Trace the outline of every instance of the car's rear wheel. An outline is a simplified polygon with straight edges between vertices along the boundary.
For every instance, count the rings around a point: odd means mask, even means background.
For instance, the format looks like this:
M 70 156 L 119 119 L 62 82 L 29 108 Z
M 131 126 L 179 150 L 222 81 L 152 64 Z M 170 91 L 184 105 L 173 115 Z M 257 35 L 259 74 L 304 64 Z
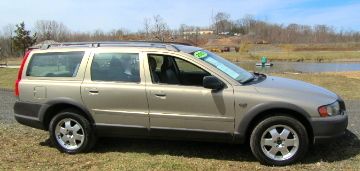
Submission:
M 68 153 L 78 153 L 87 151 L 92 148 L 94 144 L 96 139 L 91 126 L 88 120 L 84 117 L 79 114 L 75 111 L 65 111 L 61 112 L 54 117 L 51 121 L 49 127 L 50 137 L 51 141 L 60 151 Z
M 274 117 L 269 117 L 260 122 L 253 130 L 250 139 L 250 145 L 253 153 L 258 160 L 262 163 L 268 165 L 275 165 L 279 166 L 293 163 L 297 161 L 304 156 L 307 151 L 309 144 L 309 140 L 307 132 L 303 124 L 294 118 L 287 116 L 272 116 Z

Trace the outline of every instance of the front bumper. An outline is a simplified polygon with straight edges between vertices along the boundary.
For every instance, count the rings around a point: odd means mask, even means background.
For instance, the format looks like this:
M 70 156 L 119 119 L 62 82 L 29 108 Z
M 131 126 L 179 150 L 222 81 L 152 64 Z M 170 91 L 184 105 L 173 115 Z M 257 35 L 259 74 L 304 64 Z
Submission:
M 345 134 L 346 129 L 348 125 L 348 117 L 345 111 L 344 114 L 330 117 L 322 118 L 312 118 L 311 120 L 311 124 L 313 129 L 314 143 L 324 143 L 328 142 L 332 139 L 336 138 Z

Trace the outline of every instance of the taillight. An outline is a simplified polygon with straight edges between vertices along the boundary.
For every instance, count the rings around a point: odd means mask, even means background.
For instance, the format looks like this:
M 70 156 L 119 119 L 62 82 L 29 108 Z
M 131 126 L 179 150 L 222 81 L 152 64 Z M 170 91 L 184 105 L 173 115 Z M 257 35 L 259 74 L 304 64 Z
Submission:
M 16 81 L 15 84 L 15 92 L 14 90 L 15 96 L 19 96 L 19 84 L 21 80 L 22 75 L 25 63 L 31 51 L 32 50 L 28 50 L 25 54 L 20 67 L 18 72 L 18 76 Z

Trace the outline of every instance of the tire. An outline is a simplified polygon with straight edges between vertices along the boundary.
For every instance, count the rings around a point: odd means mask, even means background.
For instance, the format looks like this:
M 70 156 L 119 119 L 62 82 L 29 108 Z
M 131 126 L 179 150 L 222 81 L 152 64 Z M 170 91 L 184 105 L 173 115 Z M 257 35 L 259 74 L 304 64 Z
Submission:
M 307 132 L 303 124 L 294 118 L 287 116 L 283 115 L 279 115 L 266 118 L 256 125 L 251 134 L 250 141 L 250 146 L 254 156 L 263 164 L 267 165 L 278 166 L 282 166 L 291 164 L 298 161 L 300 159 L 305 155 L 308 149 L 309 145 L 309 140 Z
M 65 110 L 55 115 L 52 119 L 49 125 L 50 140 L 59 151 L 71 154 L 74 154 L 89 151 L 94 145 L 96 141 L 96 137 L 94 133 L 93 129 L 90 123 L 86 118 L 79 114 L 79 112 L 75 110 Z

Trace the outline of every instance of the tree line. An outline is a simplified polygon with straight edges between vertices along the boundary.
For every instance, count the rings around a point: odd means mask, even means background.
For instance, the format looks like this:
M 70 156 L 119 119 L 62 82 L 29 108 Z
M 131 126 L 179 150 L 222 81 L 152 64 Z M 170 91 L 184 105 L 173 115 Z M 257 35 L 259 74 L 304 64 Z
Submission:
M 222 12 L 218 12 L 212 19 L 212 25 L 208 27 L 213 30 L 214 30 L 215 34 L 227 35 L 231 36 L 236 35 L 251 42 L 258 41 L 266 41 L 270 43 L 325 43 L 348 42 L 360 42 L 360 32 L 356 31 L 346 30 L 338 30 L 331 26 L 325 25 L 314 25 L 314 26 L 298 24 L 294 23 L 286 25 L 268 22 L 257 19 L 250 15 L 247 15 L 242 18 L 236 20 L 232 20 L 229 14 Z M 188 29 L 193 30 L 200 29 L 199 27 L 193 26 L 181 25 L 180 29 Z
M 37 43 L 47 40 L 53 40 L 58 42 L 75 41 L 107 41 L 130 40 L 174 41 L 193 43 L 200 46 L 207 43 L 209 39 L 214 39 L 226 37 L 236 36 L 242 41 L 253 43 L 259 42 L 276 43 L 284 43 L 288 44 L 295 43 L 326 43 L 349 42 L 360 42 L 360 33 L 357 31 L 350 31 L 338 30 L 331 26 L 323 25 L 313 25 L 315 26 L 296 24 L 288 24 L 288 25 L 272 23 L 256 19 L 252 16 L 248 15 L 240 19 L 232 20 L 230 15 L 224 12 L 219 12 L 211 18 L 212 24 L 207 27 L 191 26 L 182 23 L 177 29 L 171 29 L 166 22 L 160 15 L 156 15 L 150 18 L 144 18 L 143 28 L 135 33 L 123 28 L 105 32 L 101 30 L 96 30 L 92 32 L 75 32 L 70 30 L 67 26 L 60 22 L 49 20 L 39 20 L 34 24 L 34 28 L 30 30 L 26 28 L 24 22 L 14 25 L 8 25 L 4 27 L 0 33 L 0 47 L 2 56 L 19 56 L 25 52 L 25 49 Z M 213 34 L 200 35 L 200 30 L 212 30 Z M 195 34 L 188 35 L 184 34 L 189 31 Z

